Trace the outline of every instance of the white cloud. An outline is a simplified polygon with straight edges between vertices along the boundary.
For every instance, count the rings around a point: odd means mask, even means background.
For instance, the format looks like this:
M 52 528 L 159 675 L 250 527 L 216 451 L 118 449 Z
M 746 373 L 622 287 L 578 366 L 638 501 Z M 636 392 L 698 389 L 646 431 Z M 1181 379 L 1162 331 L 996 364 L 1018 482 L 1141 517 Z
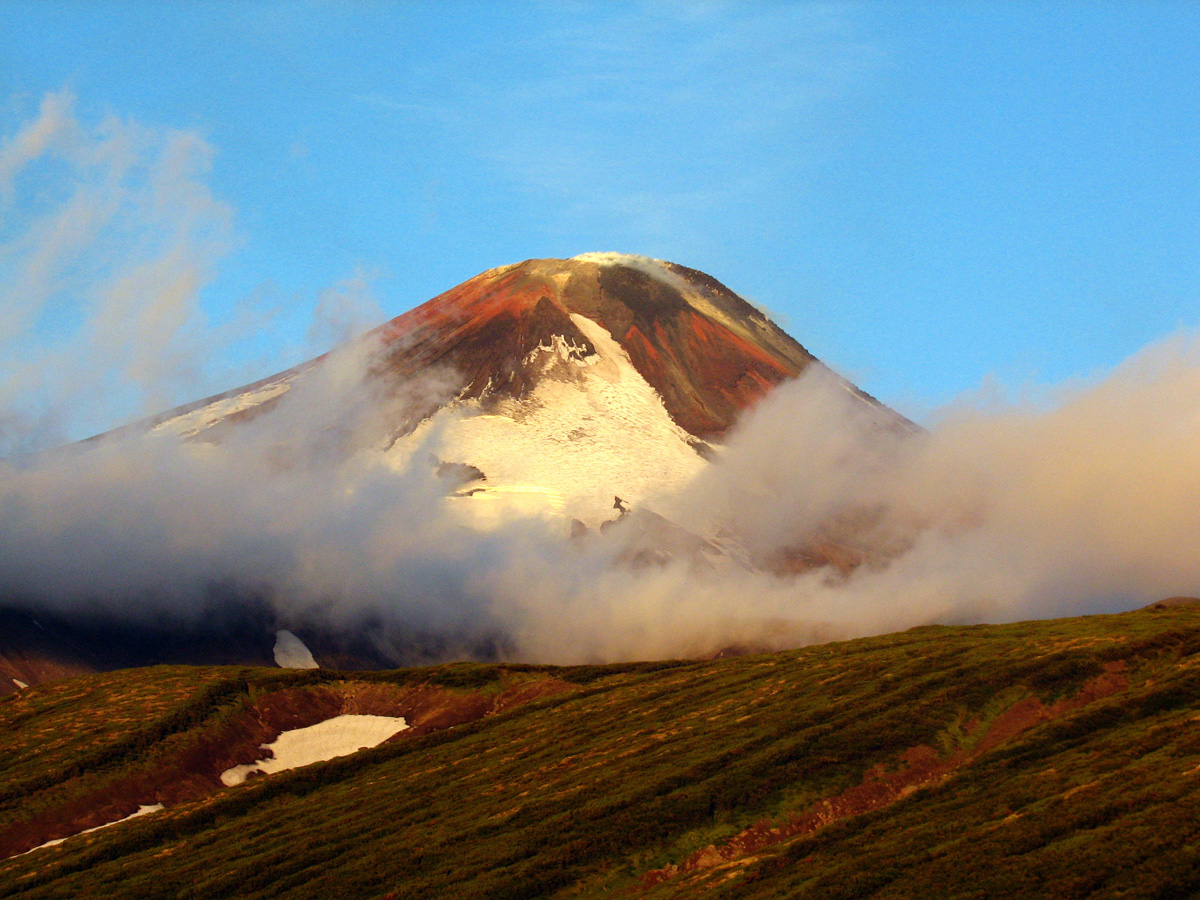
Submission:
M 42 100 L 38 116 L 0 144 L 0 200 L 11 203 L 17 174 L 29 164 L 55 149 L 67 144 L 76 131 L 73 116 L 74 97 L 67 91 L 47 94 Z
M 7 202 L 0 244 L 0 451 L 22 451 L 113 424 L 114 418 L 143 414 L 178 400 L 203 382 L 202 371 L 227 323 L 208 320 L 201 292 L 235 242 L 230 208 L 214 197 L 206 182 L 213 150 L 197 133 L 150 127 L 113 117 L 92 123 L 77 117 L 72 96 L 65 93 L 47 95 L 37 116 L 0 147 L 0 184 Z
M 382 647 L 421 645 L 436 655 L 462 656 L 485 644 L 512 658 L 560 662 L 675 656 L 740 644 L 774 648 L 882 632 L 935 622 L 999 621 L 1125 609 L 1174 594 L 1200 594 L 1200 534 L 1194 526 L 1200 488 L 1194 453 L 1200 444 L 1200 336 L 1181 336 L 1148 349 L 1100 383 L 1063 390 L 1041 406 L 992 404 L 988 410 L 960 409 L 926 435 L 904 437 L 881 426 L 869 408 L 821 370 L 777 390 L 749 415 L 713 468 L 676 500 L 691 527 L 715 518 L 756 557 L 813 540 L 832 522 L 854 522 L 849 537 L 893 554 L 845 575 L 823 570 L 789 578 L 718 563 L 629 566 L 622 531 L 581 544 L 568 541 L 566 523 L 532 516 L 485 533 L 461 526 L 420 447 L 400 472 L 361 447 L 379 447 L 407 405 L 453 394 L 453 379 L 422 380 L 400 394 L 364 392 L 362 378 L 373 362 L 370 342 L 351 345 L 273 409 L 230 432 L 221 444 L 194 444 L 163 437 L 101 444 L 86 452 L 58 453 L 24 466 L 0 465 L 0 591 L 61 610 L 110 609 L 131 617 L 198 617 L 215 587 L 236 585 L 269 603 L 280 627 L 366 627 Z
M 307 336 L 308 344 L 312 355 L 327 351 L 331 347 L 342 345 L 369 328 L 377 325 L 387 318 L 374 294 L 372 286 L 378 274 L 358 269 L 349 277 L 319 292 L 317 302 Z

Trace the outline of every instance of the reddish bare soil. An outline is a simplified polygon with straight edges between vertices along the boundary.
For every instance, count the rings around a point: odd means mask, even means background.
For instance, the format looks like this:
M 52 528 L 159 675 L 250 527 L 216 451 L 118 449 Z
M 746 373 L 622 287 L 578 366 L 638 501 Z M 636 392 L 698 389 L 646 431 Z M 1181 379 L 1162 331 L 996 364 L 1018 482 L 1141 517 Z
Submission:
M 641 878 L 641 887 L 647 889 L 682 876 L 721 866 L 735 865 L 768 847 L 808 835 L 833 822 L 880 809 L 901 799 L 924 787 L 939 783 L 952 776 L 959 769 L 1037 725 L 1059 718 L 1098 700 L 1114 695 L 1128 687 L 1125 662 L 1108 663 L 1104 673 L 1088 681 L 1075 696 L 1047 705 L 1034 696 L 1023 698 L 995 717 L 980 734 L 980 722 L 974 719 L 967 728 L 970 745 L 943 758 L 929 745 L 917 745 L 900 754 L 897 767 L 889 771 L 880 765 L 868 770 L 861 783 L 837 795 L 819 800 L 807 810 L 781 823 L 761 820 L 719 846 L 711 845 L 693 854 L 682 863 L 648 871 Z

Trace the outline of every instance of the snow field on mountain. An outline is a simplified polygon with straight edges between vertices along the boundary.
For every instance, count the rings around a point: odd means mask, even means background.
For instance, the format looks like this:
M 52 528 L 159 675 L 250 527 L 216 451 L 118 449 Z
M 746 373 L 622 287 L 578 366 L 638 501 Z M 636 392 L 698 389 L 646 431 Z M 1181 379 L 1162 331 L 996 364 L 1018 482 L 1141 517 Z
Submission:
M 153 430 L 158 431 L 164 430 L 173 432 L 185 438 L 192 437 L 235 414 L 258 406 L 287 392 L 291 387 L 292 378 L 280 378 L 254 389 L 223 398 L 157 424 Z
M 658 394 L 637 371 L 624 350 L 600 324 L 575 313 L 570 318 L 598 351 L 582 361 L 571 357 L 565 343 L 557 342 L 546 350 L 572 366 L 578 379 L 544 376 L 527 399 L 501 402 L 496 413 L 483 414 L 476 400 L 441 411 L 402 443 L 421 446 L 440 430 L 436 453 L 441 460 L 477 466 L 487 478 L 470 497 L 454 505 L 476 524 L 491 525 L 509 515 L 544 511 L 577 518 L 594 527 L 617 516 L 612 506 L 616 495 L 634 507 L 680 488 L 706 465 L 689 443 L 688 434 L 673 421 Z
M 253 763 L 235 766 L 223 772 L 220 777 L 223 784 L 231 786 L 244 782 L 251 773 L 270 774 L 300 767 L 346 755 L 377 745 L 408 727 L 405 718 L 370 715 L 343 715 L 331 718 L 311 726 L 282 732 L 275 741 L 261 746 L 269 755 Z

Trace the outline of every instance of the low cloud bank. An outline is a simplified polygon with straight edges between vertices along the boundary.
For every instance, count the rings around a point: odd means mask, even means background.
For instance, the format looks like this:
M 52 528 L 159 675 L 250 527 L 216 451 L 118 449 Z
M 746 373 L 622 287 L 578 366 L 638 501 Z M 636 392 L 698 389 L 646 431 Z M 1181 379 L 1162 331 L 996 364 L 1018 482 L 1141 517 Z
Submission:
M 282 628 L 377 629 L 383 646 L 414 634 L 438 636 L 450 656 L 483 642 L 507 658 L 568 662 L 706 653 L 731 645 L 779 647 L 942 622 L 998 621 L 1127 609 L 1171 594 L 1200 593 L 1200 472 L 1193 461 L 1200 442 L 1200 340 L 1189 334 L 1150 347 L 1095 385 L 1066 388 L 1034 403 L 951 409 L 929 433 L 913 436 L 885 428 L 871 409 L 820 368 L 776 391 L 744 419 L 719 460 L 672 502 L 688 521 L 718 524 L 726 541 L 758 558 L 817 540 L 837 521 L 843 538 L 882 551 L 848 574 L 828 567 L 792 577 L 748 570 L 725 559 L 710 565 L 680 558 L 663 565 L 631 565 L 619 532 L 572 543 L 562 521 L 530 517 L 484 533 L 463 525 L 446 500 L 447 487 L 419 447 L 400 468 L 356 447 L 377 443 L 398 407 L 449 389 L 446 378 L 347 406 L 344 399 L 374 362 L 362 340 L 289 392 L 279 404 L 211 445 L 159 434 L 71 449 L 0 467 L 0 592 L 29 606 L 67 612 L 104 609 L 124 617 L 195 623 L 218 585 L 234 585 L 267 600 Z
M 844 580 L 810 576 L 797 580 L 794 596 L 852 629 L 858 610 L 889 628 L 935 621 L 991 621 L 1126 609 L 1172 594 L 1200 594 L 1200 530 L 1196 529 L 1200 478 L 1194 459 L 1200 444 L 1200 338 L 1182 334 L 1145 349 L 1096 384 L 1058 389 L 1033 402 L 976 407 L 965 403 L 949 410 L 927 434 L 906 438 L 881 429 L 828 378 L 804 379 L 775 393 L 749 417 L 701 491 L 724 501 L 750 542 L 803 540 L 831 518 L 858 522 L 857 537 L 889 551 L 890 563 L 863 566 Z

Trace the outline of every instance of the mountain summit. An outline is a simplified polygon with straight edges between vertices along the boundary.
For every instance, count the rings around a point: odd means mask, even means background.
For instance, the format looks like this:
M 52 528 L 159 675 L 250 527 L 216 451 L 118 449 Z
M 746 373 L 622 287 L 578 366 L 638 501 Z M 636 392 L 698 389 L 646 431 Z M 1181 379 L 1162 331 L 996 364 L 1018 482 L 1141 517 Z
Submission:
M 817 360 L 759 310 L 709 275 L 674 263 L 614 253 L 589 253 L 569 259 L 536 259 L 489 270 L 369 332 L 348 347 L 259 382 L 159 416 L 152 426 L 201 440 L 218 440 L 231 427 L 269 412 L 305 383 L 330 377 L 338 353 L 361 351 L 362 379 L 370 388 L 369 415 L 348 424 L 348 410 L 364 410 L 363 391 L 343 377 L 336 423 L 323 423 L 325 432 L 352 436 L 351 452 L 374 446 L 398 466 L 410 464 L 415 451 L 435 459 L 440 471 L 467 487 L 476 511 L 526 512 L 545 507 L 593 525 L 612 517 L 615 496 L 636 504 L 691 480 L 739 414 Z M 846 383 L 847 390 L 883 411 L 872 399 Z
M 705 273 L 671 263 L 617 254 L 587 254 L 568 260 L 534 260 L 490 270 L 384 325 L 379 334 L 389 346 L 388 364 L 398 375 L 416 375 L 425 366 L 449 363 L 465 376 L 464 398 L 505 395 L 520 398 L 530 394 L 552 358 L 581 365 L 622 354 L 661 399 L 665 409 L 679 426 L 699 439 L 727 432 L 739 413 L 780 382 L 800 373 L 814 357 L 751 305 Z

